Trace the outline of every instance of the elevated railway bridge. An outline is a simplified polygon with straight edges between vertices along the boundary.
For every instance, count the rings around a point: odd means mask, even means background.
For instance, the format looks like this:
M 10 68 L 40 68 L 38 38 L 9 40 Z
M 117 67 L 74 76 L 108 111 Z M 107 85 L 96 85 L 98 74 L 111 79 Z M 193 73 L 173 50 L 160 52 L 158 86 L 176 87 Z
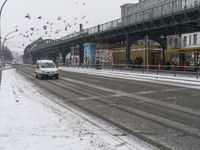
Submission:
M 148 37 L 149 40 L 153 40 L 159 43 L 164 51 L 162 52 L 163 58 L 163 62 L 165 62 L 165 52 L 167 48 L 167 36 L 172 35 L 182 35 L 180 34 L 195 32 L 200 31 L 200 2 L 194 4 L 189 7 L 179 7 L 179 4 L 174 5 L 174 2 L 180 2 L 178 0 L 172 1 L 167 4 L 168 7 L 166 9 L 166 5 L 158 5 L 152 8 L 144 10 L 139 13 L 123 18 L 115 20 L 87 29 L 83 29 L 78 32 L 68 35 L 61 39 L 53 40 L 49 39 L 45 40 L 39 39 L 35 42 L 27 46 L 24 52 L 24 60 L 27 64 L 28 62 L 35 63 L 39 59 L 44 56 L 49 58 L 54 59 L 61 54 L 63 58 L 63 63 L 65 63 L 65 59 L 66 55 L 70 52 L 70 48 L 78 45 L 80 53 L 80 55 L 83 50 L 83 43 L 92 43 L 110 45 L 115 45 L 123 42 L 125 45 L 125 59 L 127 64 L 131 63 L 130 62 L 130 53 L 131 45 L 136 41 Z M 83 59 L 82 57 L 81 61 L 82 63 Z

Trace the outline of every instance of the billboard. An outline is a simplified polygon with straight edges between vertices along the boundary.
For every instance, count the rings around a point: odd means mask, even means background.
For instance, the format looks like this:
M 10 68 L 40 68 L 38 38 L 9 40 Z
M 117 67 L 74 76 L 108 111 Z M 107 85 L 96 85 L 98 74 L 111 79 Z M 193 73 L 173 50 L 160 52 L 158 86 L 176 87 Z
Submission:
M 84 46 L 84 64 L 91 65 L 96 64 L 96 44 L 92 43 L 85 43 Z

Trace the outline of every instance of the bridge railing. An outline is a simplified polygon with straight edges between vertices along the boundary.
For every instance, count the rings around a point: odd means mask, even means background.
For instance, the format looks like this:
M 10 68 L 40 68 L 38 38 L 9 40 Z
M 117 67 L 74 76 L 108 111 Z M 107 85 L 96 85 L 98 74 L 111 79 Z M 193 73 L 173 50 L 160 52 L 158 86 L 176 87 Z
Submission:
M 95 65 L 97 64 L 91 65 L 82 64 L 78 65 L 72 65 L 68 63 L 69 64 L 63 64 L 62 66 L 78 68 L 96 69 L 112 71 L 128 72 L 142 74 L 160 75 L 166 76 L 177 77 L 187 77 L 195 79 L 195 78 L 198 79 L 200 78 L 200 66 L 186 66 L 188 65 L 182 66 L 177 66 L 172 64 L 168 65 L 141 65 L 123 64 L 101 64 Z
M 140 12 L 133 15 L 128 16 L 123 18 L 118 19 L 99 25 L 77 32 L 70 34 L 64 37 L 65 38 L 58 39 L 60 42 L 61 43 L 72 40 L 77 38 L 95 34 L 108 31 L 109 30 L 114 30 L 118 28 L 123 28 L 132 25 L 136 24 L 135 25 L 145 22 L 160 18 L 161 17 L 165 17 L 165 16 L 186 10 L 188 11 L 189 10 L 193 8 L 198 7 L 200 6 L 200 2 L 196 1 L 192 4 L 189 6 L 184 6 L 182 0 L 172 0 L 172 1 L 164 3 L 165 4 L 158 4 L 151 8 L 146 9 Z M 32 50 L 35 51 L 46 47 L 44 46 L 39 48 Z M 50 45 L 46 46 L 47 47 L 52 46 Z
M 77 32 L 67 36 L 65 36 L 69 38 L 72 37 L 79 36 L 79 35 L 84 33 L 88 33 L 89 35 L 99 33 L 97 32 L 102 32 L 113 29 L 120 28 L 134 24 L 138 24 L 147 21 L 149 21 L 156 18 L 161 17 L 181 11 L 188 9 L 194 8 L 195 7 L 199 7 L 200 3 L 200 2 L 195 1 L 194 3 L 189 6 L 184 6 L 182 0 L 172 0 L 174 1 L 167 2 L 163 4 L 158 4 L 151 8 L 146 9 L 138 13 L 122 18 L 105 23 L 88 29 L 86 29 L 82 32 Z

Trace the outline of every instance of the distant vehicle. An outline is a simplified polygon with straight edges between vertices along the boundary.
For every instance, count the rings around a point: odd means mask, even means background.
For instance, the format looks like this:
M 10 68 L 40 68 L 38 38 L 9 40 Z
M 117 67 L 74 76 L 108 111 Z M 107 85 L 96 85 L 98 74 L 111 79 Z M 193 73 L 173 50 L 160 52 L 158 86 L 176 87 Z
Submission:
M 16 64 L 18 65 L 22 65 L 22 62 L 21 61 L 17 61 Z
M 5 61 L 4 57 L 1 57 L 0 60 L 0 67 L 5 67 Z
M 0 60 L 0 68 L 3 67 L 5 67 L 5 62 Z
M 59 78 L 59 74 L 58 69 L 55 64 L 52 60 L 38 60 L 36 64 L 36 70 L 35 68 L 36 78 L 42 79 L 49 78 L 53 77 L 57 79 Z
M 11 63 L 11 65 L 16 65 L 17 63 L 16 59 L 15 61 L 14 59 Z

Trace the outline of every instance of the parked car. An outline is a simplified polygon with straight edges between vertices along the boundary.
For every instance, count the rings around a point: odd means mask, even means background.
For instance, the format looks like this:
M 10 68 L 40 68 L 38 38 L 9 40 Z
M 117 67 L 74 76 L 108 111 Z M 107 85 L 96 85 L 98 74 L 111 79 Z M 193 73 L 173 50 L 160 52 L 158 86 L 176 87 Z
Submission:
M 38 60 L 36 64 L 35 75 L 36 73 L 36 78 L 42 79 L 49 78 L 53 77 L 57 79 L 59 78 L 59 74 L 58 69 L 55 64 L 52 60 Z

